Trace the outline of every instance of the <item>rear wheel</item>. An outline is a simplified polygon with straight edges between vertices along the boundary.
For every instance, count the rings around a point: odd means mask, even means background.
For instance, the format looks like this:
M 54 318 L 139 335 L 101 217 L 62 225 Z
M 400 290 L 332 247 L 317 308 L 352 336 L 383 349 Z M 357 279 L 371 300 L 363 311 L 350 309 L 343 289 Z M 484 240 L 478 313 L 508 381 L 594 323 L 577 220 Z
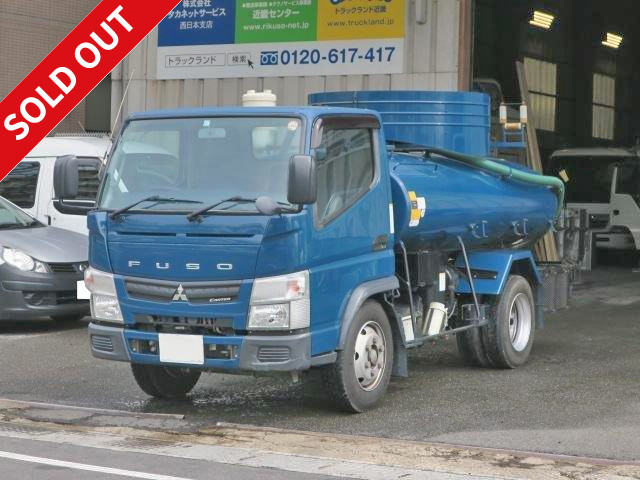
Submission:
M 487 356 L 482 340 L 482 336 L 480 328 L 475 328 L 456 334 L 457 345 L 459 354 L 466 364 L 477 367 L 482 367 L 486 368 L 491 366 L 490 362 Z
M 481 330 L 486 327 L 475 328 L 456 334 L 457 345 L 460 356 L 467 365 L 486 368 L 491 367 L 491 364 L 485 350 L 483 342 Z M 471 304 L 475 301 L 472 296 L 461 296 L 458 301 L 464 304 Z M 479 297 L 479 302 L 483 302 L 483 298 Z M 460 313 L 461 316 L 461 308 Z
M 393 342 L 391 328 L 386 313 L 378 302 L 369 299 L 361 307 L 349 328 L 344 349 L 338 353 L 337 359 L 334 364 L 324 367 L 323 372 L 325 386 L 329 395 L 339 408 L 351 412 L 357 413 L 365 411 L 375 406 L 385 393 L 389 383 L 391 374 L 393 357 Z
M 489 325 L 482 330 L 482 342 L 488 358 L 496 368 L 515 368 L 525 363 L 530 355 L 534 339 L 535 327 L 535 305 L 530 284 L 524 277 L 517 275 L 512 275 L 508 279 L 503 292 L 497 303 L 493 308 Z
M 133 375 L 139 387 L 147 394 L 157 398 L 174 399 L 183 397 L 192 390 L 200 378 L 201 372 L 193 369 L 178 367 L 171 367 L 151 365 L 131 364 Z

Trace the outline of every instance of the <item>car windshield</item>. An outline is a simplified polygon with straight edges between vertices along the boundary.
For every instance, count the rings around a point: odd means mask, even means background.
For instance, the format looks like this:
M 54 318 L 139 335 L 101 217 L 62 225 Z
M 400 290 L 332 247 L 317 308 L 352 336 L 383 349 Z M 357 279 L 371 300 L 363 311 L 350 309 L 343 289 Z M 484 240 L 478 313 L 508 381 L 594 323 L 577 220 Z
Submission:
M 33 218 L 23 211 L 5 199 L 0 196 L 0 229 L 12 229 L 38 227 L 43 225 L 40 222 Z
M 269 195 L 274 201 L 287 204 L 287 170 L 290 157 L 302 151 L 302 122 L 299 118 L 285 117 L 240 117 L 225 117 L 149 119 L 131 121 L 125 129 L 114 151 L 106 173 L 105 181 L 98 203 L 98 209 L 117 210 L 149 197 L 156 196 L 164 198 L 161 202 L 146 201 L 139 204 L 132 210 L 159 211 L 190 211 L 232 197 L 256 198 Z M 211 213 L 222 210 L 229 211 L 257 212 L 253 202 L 227 202 Z

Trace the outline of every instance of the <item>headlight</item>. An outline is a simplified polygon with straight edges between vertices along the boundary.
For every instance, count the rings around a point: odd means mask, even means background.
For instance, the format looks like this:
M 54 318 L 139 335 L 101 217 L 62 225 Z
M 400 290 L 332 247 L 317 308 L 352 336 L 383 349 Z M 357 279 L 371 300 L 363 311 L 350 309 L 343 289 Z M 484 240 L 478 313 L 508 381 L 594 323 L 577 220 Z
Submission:
M 84 277 L 85 285 L 91 293 L 91 297 L 90 302 L 92 318 L 103 321 L 123 323 L 123 318 L 118 299 L 113 275 L 90 268 L 85 271 Z
M 43 263 L 37 260 L 20 250 L 4 247 L 2 250 L 2 260 L 13 267 L 23 271 L 30 272 L 45 273 L 49 272 L 48 267 Z
M 248 324 L 248 330 L 293 330 L 306 328 L 310 326 L 309 271 L 295 273 L 276 277 L 261 278 L 254 280 Z

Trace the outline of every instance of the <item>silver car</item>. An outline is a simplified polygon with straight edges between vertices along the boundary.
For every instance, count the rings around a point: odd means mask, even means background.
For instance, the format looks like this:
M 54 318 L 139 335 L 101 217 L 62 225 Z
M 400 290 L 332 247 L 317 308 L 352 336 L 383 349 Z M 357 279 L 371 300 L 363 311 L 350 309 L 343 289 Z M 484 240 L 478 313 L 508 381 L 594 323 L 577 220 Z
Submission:
M 87 300 L 77 300 L 77 282 L 83 279 L 83 274 L 88 262 L 88 245 L 87 238 L 80 234 L 44 225 L 4 198 L 0 197 L 0 320 L 28 320 L 50 317 L 56 320 L 71 319 L 79 319 L 89 314 L 89 305 Z

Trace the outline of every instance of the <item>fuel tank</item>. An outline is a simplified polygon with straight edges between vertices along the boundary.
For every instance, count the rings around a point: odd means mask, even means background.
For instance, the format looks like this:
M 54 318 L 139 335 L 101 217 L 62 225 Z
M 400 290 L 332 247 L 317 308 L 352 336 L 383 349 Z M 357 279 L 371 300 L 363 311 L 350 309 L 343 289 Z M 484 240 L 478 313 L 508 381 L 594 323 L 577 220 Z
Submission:
M 396 239 L 402 239 L 410 251 L 427 249 L 431 250 L 454 251 L 460 249 L 457 237 L 461 237 L 468 249 L 495 249 L 525 247 L 531 245 L 549 229 L 558 209 L 558 198 L 551 188 L 522 182 L 439 156 L 424 157 L 420 155 L 392 153 L 389 158 Z M 532 172 L 528 169 L 508 162 L 502 162 L 512 168 Z

